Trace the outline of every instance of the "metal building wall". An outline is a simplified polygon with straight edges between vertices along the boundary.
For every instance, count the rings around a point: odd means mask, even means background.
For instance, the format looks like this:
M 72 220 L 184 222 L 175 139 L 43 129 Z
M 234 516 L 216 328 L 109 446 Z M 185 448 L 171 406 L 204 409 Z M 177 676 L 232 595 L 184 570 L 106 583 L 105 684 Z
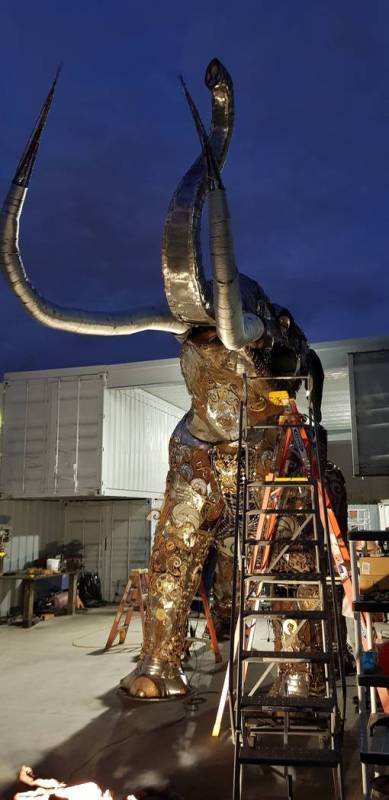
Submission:
M 35 559 L 45 550 L 49 543 L 62 542 L 64 533 L 64 509 L 62 501 L 18 500 L 0 500 L 0 519 L 3 524 L 8 524 L 12 526 L 12 537 L 10 543 L 6 547 L 8 554 L 4 561 L 4 571 L 18 571 Z M 3 578 L 0 582 L 0 616 L 5 616 L 12 605 L 17 605 L 20 598 L 20 582 L 9 581 Z
M 132 388 L 128 389 L 106 389 L 104 397 L 103 464 L 102 483 L 102 495 L 133 497 L 152 497 L 160 495 L 164 492 L 168 465 L 168 445 L 171 434 L 182 416 L 181 410 L 141 389 Z
M 182 415 L 181 410 L 139 388 L 106 389 L 106 373 L 81 375 L 68 374 L 55 377 L 16 377 L 5 382 L 0 493 L 16 498 L 35 498 L 108 496 L 127 497 L 154 497 L 163 494 L 168 463 L 168 444 L 171 433 Z
M 150 500 L 106 500 L 90 501 L 74 501 L 65 503 L 64 543 L 79 542 L 83 549 L 84 564 L 87 571 L 98 572 L 101 581 L 104 600 L 117 601 L 121 595 L 128 579 L 129 570 L 136 567 L 147 568 L 150 551 L 150 523 L 147 518 L 150 511 Z
M 50 378 L 19 378 L 7 381 L 4 385 L 1 485 L 2 493 L 15 497 L 47 497 L 96 494 L 100 489 L 104 375 L 87 375 Z

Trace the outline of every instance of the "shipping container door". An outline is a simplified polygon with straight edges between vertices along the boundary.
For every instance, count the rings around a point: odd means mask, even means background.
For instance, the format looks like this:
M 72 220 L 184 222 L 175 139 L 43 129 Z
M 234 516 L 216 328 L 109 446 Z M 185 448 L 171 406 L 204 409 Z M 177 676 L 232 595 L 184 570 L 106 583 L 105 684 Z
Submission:
M 63 496 L 98 494 L 101 486 L 101 450 L 104 376 L 96 375 L 71 378 L 59 378 L 49 383 L 50 403 L 50 449 L 48 479 L 48 493 Z
M 2 454 L 1 491 L 6 494 L 17 496 L 39 496 L 44 493 L 47 462 L 48 434 L 47 430 L 48 420 L 48 398 L 46 381 L 40 380 L 20 380 L 6 382 L 3 395 L 4 405 L 3 411 L 4 417 L 2 431 Z

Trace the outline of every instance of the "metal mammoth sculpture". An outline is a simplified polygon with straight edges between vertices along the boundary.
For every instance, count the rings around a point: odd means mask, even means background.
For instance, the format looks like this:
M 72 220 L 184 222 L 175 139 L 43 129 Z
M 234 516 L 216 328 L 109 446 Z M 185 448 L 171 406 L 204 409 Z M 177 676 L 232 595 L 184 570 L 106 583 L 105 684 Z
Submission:
M 145 636 L 140 659 L 134 672 L 121 682 L 131 696 L 154 699 L 183 695 L 189 690 L 181 667 L 190 605 L 199 584 L 205 559 L 212 545 L 217 551 L 214 613 L 224 620 L 228 616 L 231 593 L 230 551 L 228 547 L 236 486 L 238 412 L 244 389 L 243 374 L 250 378 L 247 402 L 249 424 L 259 424 L 279 413 L 268 394 L 279 387 L 276 376 L 294 376 L 289 392 L 296 393 L 301 384 L 300 376 L 310 374 L 309 388 L 312 404 L 319 419 L 323 377 L 320 361 L 288 311 L 272 303 L 257 282 L 241 274 L 236 266 L 226 192 L 220 176 L 231 138 L 234 116 L 233 86 L 230 76 L 218 59 L 213 59 L 206 70 L 205 83 L 211 94 L 213 118 L 207 135 L 189 93 L 183 86 L 201 141 L 201 153 L 182 179 L 171 200 L 162 239 L 162 274 L 167 305 L 162 309 L 146 308 L 120 313 L 97 313 L 63 308 L 44 299 L 32 285 L 23 265 L 18 243 L 20 217 L 37 151 L 56 85 L 55 79 L 14 177 L 1 216 L 0 255 L 3 271 L 14 294 L 36 320 L 50 327 L 80 334 L 127 335 L 146 330 L 161 330 L 178 336 L 182 343 L 181 368 L 192 401 L 191 408 L 172 435 L 170 446 L 170 468 L 150 565 L 150 582 Z M 254 469 L 258 479 L 271 469 L 275 437 L 267 430 L 256 447 Z M 205 197 L 208 201 L 210 254 L 213 280 L 205 280 L 200 243 L 201 215 Z M 289 676 L 291 691 L 296 682 L 296 674 Z M 297 691 L 303 691 L 301 680 L 297 674 Z M 274 625 L 275 640 L 283 636 Z M 305 638 L 315 635 L 307 627 Z M 309 557 L 296 553 L 300 561 Z

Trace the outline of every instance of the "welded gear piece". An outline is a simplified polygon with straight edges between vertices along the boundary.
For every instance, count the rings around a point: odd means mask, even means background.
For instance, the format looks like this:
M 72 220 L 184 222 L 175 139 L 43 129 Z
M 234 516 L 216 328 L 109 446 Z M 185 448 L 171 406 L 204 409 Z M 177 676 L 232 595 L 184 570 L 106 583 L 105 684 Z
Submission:
M 179 471 L 180 475 L 189 483 L 192 481 L 193 475 L 193 469 L 191 465 L 187 463 L 185 463 L 180 466 Z
M 312 584 L 300 584 L 297 589 L 296 596 L 298 599 L 297 607 L 301 610 L 309 611 L 320 610 L 320 599 L 319 590 L 317 586 Z
M 179 527 L 185 525 L 191 525 L 195 529 L 199 527 L 200 521 L 200 514 L 198 510 L 191 505 L 187 503 L 180 503 L 174 507 L 172 511 L 172 516 L 173 520 Z
M 196 478 L 191 481 L 191 487 L 195 493 L 199 494 L 204 497 L 207 495 L 207 484 L 204 479 L 198 478 Z
M 237 420 L 239 419 L 239 412 L 240 400 L 232 390 L 225 386 L 220 386 L 216 388 L 208 390 L 206 414 L 212 422 L 216 423 L 228 434 L 234 431 L 234 438 L 236 435 Z
M 213 463 L 217 480 L 223 494 L 235 494 L 237 485 L 237 470 L 238 464 L 236 448 L 232 450 L 220 447 L 215 447 L 213 453 Z

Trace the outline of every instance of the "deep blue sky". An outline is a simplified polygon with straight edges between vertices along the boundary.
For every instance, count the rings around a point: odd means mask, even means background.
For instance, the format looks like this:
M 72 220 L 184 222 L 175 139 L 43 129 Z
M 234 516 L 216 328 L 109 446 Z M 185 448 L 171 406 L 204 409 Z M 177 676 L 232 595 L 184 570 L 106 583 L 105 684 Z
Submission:
M 234 78 L 237 114 L 234 136 L 224 174 L 232 211 L 237 259 L 241 270 L 258 280 L 275 301 L 288 305 L 312 341 L 389 334 L 389 5 L 387 0 L 261 0 L 215 3 L 205 0 L 81 0 L 23 2 L 2 3 L 0 41 L 0 191 L 2 198 L 59 60 L 64 67 L 36 166 L 23 219 L 22 238 L 24 260 L 34 284 L 51 299 L 70 306 L 120 309 L 158 301 L 163 290 L 160 274 L 160 240 L 166 208 L 177 180 L 198 152 L 198 143 L 177 79 L 182 71 L 204 116 L 209 119 L 209 96 L 203 84 L 204 68 L 213 55 L 223 60 Z M 0 295 L 0 371 L 147 359 L 177 355 L 178 346 L 169 335 L 146 333 L 132 337 L 95 338 L 56 333 L 28 319 L 4 283 Z

